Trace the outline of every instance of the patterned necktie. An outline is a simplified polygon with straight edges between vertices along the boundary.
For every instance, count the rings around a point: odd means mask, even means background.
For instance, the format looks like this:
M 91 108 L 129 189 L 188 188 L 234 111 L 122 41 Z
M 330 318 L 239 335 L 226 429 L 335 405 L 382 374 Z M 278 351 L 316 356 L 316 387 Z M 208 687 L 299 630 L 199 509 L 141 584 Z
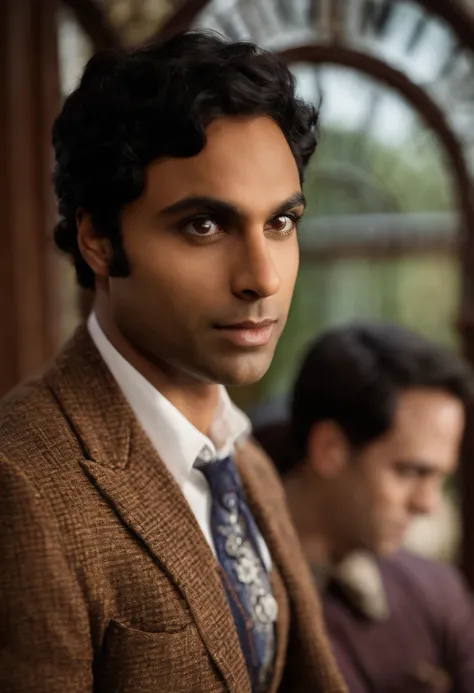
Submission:
M 277 616 L 277 604 L 272 593 L 270 583 L 258 546 L 258 530 L 246 501 L 239 474 L 232 457 L 227 457 L 216 461 L 207 463 L 198 462 L 195 466 L 203 473 L 209 484 L 212 494 L 211 527 L 216 553 L 221 569 L 221 577 L 231 608 L 254 691 L 259 693 L 266 690 L 273 668 L 275 649 L 275 623 Z

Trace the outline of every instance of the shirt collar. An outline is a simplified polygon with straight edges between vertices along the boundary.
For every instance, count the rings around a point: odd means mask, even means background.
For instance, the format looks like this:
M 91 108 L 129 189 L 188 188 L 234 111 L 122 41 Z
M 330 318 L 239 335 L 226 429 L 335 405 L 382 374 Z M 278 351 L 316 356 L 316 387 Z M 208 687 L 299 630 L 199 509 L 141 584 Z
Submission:
M 140 374 L 114 347 L 108 339 L 100 326 L 95 313 L 91 313 L 88 322 L 89 332 L 96 346 L 127 400 L 140 424 L 147 434 L 161 458 L 178 481 L 183 482 L 190 473 L 197 458 L 207 461 L 229 454 L 237 443 L 249 435 L 251 427 L 248 417 L 233 404 L 225 388 L 221 385 L 218 408 L 208 437 L 191 424 L 181 412 Z
M 362 549 L 351 553 L 335 566 L 320 563 L 312 565 L 314 579 L 320 590 L 325 591 L 332 579 L 338 584 L 351 604 L 370 620 L 382 622 L 390 616 L 390 608 L 380 568 L 375 557 Z

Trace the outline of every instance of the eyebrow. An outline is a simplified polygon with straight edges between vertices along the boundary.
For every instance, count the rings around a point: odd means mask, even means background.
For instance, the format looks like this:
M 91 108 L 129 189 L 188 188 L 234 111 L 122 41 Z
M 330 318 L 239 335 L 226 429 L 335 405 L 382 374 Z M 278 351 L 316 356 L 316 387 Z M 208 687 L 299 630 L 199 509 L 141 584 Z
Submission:
M 190 196 L 180 200 L 175 203 L 160 210 L 159 216 L 170 216 L 199 209 L 207 211 L 211 213 L 218 214 L 230 217 L 244 217 L 245 215 L 237 206 L 221 199 L 207 196 Z M 281 215 L 298 206 L 306 206 L 306 199 L 303 193 L 299 191 L 283 202 L 274 210 L 271 216 Z

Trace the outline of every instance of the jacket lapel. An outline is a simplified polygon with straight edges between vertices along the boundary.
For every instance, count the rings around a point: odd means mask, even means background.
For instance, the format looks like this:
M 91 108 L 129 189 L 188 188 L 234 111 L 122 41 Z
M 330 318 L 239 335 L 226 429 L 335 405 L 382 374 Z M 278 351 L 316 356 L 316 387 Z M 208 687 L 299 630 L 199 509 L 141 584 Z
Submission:
M 276 648 L 273 677 L 267 693 L 276 693 L 279 689 L 283 674 L 286 658 L 288 643 L 290 620 L 288 597 L 279 571 L 276 565 L 273 565 L 271 577 L 271 581 L 273 593 L 278 605 L 278 618 L 276 626 Z
M 61 405 L 70 424 L 84 447 L 84 459 L 80 462 L 86 473 L 138 540 L 142 541 L 186 599 L 198 630 L 210 654 L 232 693 L 250 693 L 250 686 L 247 671 L 233 619 L 219 575 L 216 561 L 183 494 L 139 425 L 123 396 L 88 335 L 86 328 L 82 327 L 45 377 L 46 382 Z

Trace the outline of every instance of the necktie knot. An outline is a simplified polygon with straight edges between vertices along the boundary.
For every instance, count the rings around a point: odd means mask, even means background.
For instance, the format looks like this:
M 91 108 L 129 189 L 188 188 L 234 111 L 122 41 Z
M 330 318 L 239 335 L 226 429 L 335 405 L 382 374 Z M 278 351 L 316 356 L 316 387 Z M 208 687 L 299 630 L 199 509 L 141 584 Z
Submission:
M 232 457 L 228 456 L 208 463 L 198 463 L 197 467 L 205 477 L 210 487 L 212 495 L 215 500 L 224 501 L 226 497 L 231 504 L 236 503 L 242 492 L 242 485 L 239 473 Z

